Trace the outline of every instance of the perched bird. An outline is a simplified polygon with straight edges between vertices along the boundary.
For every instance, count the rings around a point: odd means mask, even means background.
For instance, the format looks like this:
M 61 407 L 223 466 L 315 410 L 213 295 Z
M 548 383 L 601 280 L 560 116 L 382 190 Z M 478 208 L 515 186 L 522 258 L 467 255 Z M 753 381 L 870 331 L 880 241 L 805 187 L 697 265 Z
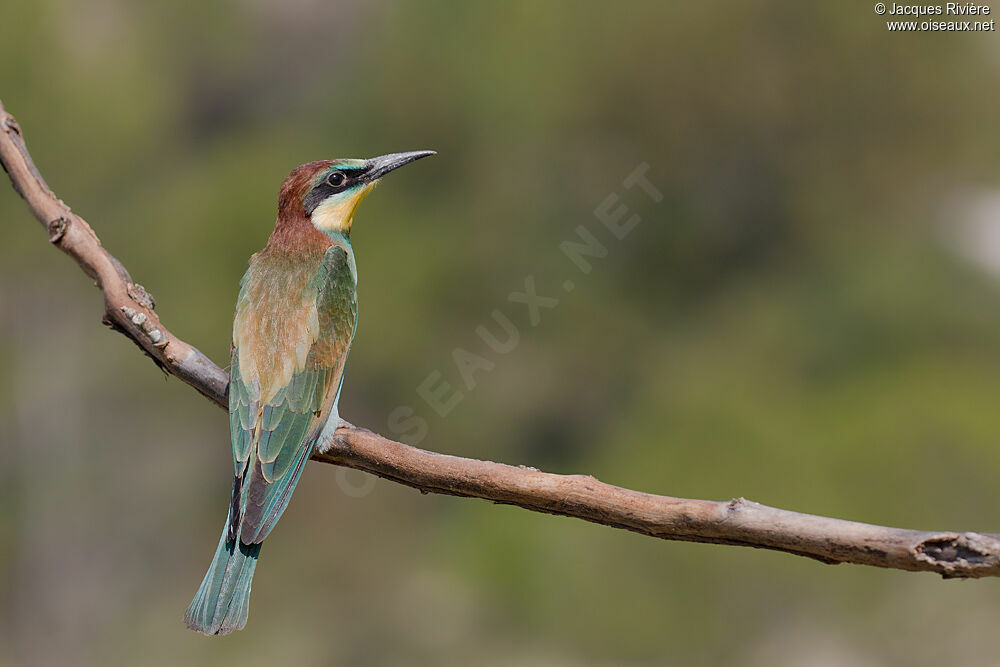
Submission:
M 242 281 L 234 318 L 229 395 L 230 429 L 235 472 L 230 507 L 216 554 L 184 618 L 189 628 L 208 634 L 226 634 L 244 627 L 247 620 L 252 579 L 262 543 L 284 511 L 312 450 L 330 443 L 339 424 L 338 401 L 346 361 L 357 323 L 356 264 L 349 237 L 356 208 L 384 175 L 401 166 L 433 154 L 433 150 L 391 154 L 365 160 L 351 159 L 315 161 L 294 168 L 280 189 L 276 224 L 264 249 L 253 255 Z

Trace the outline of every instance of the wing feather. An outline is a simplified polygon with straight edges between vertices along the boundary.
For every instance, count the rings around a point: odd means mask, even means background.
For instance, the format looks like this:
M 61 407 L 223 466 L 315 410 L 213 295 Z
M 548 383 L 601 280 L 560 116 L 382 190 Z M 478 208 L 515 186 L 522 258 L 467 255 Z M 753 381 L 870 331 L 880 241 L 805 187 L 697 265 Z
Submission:
M 260 384 L 249 384 L 240 377 L 240 349 L 233 349 L 233 385 L 230 390 L 231 427 L 238 485 L 234 485 L 234 492 L 239 494 L 239 540 L 245 544 L 259 543 L 266 537 L 285 509 L 326 421 L 334 411 L 347 355 L 357 321 L 353 260 L 343 248 L 334 245 L 327 252 L 308 288 L 315 291 L 308 300 L 316 307 L 302 316 L 310 318 L 307 329 L 312 338 L 308 343 L 304 366 L 295 369 L 286 383 L 269 396 L 261 395 Z M 246 278 L 239 305 L 251 304 L 253 300 L 243 294 L 248 289 Z M 245 324 L 255 318 L 242 316 L 238 310 L 237 320 Z M 265 399 L 258 405 L 255 396 Z
M 240 473 L 249 457 L 253 442 L 253 432 L 256 421 L 257 404 L 251 401 L 243 381 L 238 363 L 238 356 L 234 350 L 232 357 L 229 394 L 230 404 L 230 418 L 231 436 L 234 464 L 236 475 Z

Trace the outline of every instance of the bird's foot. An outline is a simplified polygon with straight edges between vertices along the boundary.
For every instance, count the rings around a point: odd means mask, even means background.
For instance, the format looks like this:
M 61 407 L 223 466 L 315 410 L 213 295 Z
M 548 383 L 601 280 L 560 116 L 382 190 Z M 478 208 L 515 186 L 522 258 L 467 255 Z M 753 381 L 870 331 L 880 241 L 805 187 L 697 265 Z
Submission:
M 357 429 L 354 425 L 343 419 L 338 419 L 336 429 L 331 433 L 324 431 L 317 443 L 316 449 L 322 454 L 327 454 L 333 450 L 346 447 L 346 441 L 343 436 L 337 434 L 338 429 Z

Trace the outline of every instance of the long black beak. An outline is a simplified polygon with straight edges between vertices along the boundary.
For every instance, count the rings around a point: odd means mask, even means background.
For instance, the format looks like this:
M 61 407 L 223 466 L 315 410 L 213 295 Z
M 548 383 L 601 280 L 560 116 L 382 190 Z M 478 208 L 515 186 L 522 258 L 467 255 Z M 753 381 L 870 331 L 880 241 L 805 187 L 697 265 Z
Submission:
M 369 166 L 367 171 L 362 178 L 366 181 L 373 182 L 393 170 L 419 159 L 436 154 L 436 152 L 431 150 L 423 150 L 388 154 L 372 158 L 367 161 Z

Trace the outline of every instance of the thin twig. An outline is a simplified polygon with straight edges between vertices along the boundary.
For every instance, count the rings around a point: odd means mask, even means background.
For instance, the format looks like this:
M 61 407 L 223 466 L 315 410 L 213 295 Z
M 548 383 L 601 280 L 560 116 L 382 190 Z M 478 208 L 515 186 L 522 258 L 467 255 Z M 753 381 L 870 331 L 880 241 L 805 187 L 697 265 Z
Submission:
M 432 453 L 384 438 L 366 429 L 344 427 L 329 450 L 313 454 L 315 460 L 358 469 L 427 492 L 485 499 L 534 511 L 573 517 L 664 539 L 734 545 L 777 550 L 833 564 L 842 562 L 913 571 L 932 571 L 948 577 L 1000 576 L 1000 534 L 916 531 L 871 525 L 776 509 L 739 498 L 726 502 L 684 499 L 648 494 L 609 485 L 585 475 L 557 475 L 528 468 Z M 199 351 L 170 333 L 155 314 L 153 299 L 103 247 L 91 227 L 53 194 L 39 173 L 27 151 L 19 125 L 0 103 L 0 160 L 15 189 L 47 232 L 51 243 L 73 258 L 102 291 L 104 299 L 104 323 L 134 341 L 163 371 L 176 376 L 225 410 L 228 375 Z

